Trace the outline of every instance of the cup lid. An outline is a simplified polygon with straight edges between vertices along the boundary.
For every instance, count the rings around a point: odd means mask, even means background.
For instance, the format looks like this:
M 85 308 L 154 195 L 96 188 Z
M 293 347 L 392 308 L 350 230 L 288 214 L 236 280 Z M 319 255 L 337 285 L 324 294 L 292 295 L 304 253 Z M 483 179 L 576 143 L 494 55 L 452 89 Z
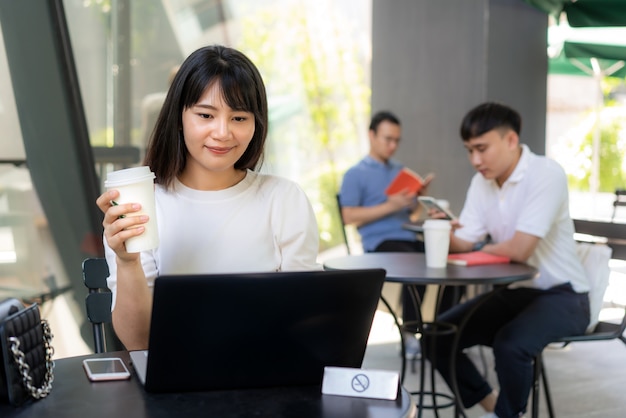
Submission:
M 439 219 L 427 219 L 429 220 L 425 220 L 423 224 L 423 228 L 434 229 L 451 229 L 451 225 L 449 220 Z
M 107 178 L 104 183 L 104 187 L 117 187 L 139 182 L 155 178 L 155 174 L 151 172 L 149 166 L 140 166 L 114 171 L 107 173 Z

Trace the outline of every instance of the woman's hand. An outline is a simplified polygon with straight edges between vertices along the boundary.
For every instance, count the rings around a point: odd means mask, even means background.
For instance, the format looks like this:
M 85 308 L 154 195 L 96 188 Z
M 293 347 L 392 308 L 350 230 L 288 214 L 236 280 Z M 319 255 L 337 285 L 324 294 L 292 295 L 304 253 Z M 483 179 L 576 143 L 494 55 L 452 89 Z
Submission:
M 133 213 L 141 210 L 141 205 L 137 203 L 117 204 L 114 202 L 119 196 L 118 190 L 109 190 L 97 198 L 96 203 L 104 214 L 103 225 L 105 238 L 109 246 L 116 254 L 121 261 L 136 261 L 139 257 L 139 253 L 127 253 L 125 243 L 128 239 L 139 235 L 143 233 L 145 229 L 144 225 L 148 220 L 148 215 L 132 216 Z

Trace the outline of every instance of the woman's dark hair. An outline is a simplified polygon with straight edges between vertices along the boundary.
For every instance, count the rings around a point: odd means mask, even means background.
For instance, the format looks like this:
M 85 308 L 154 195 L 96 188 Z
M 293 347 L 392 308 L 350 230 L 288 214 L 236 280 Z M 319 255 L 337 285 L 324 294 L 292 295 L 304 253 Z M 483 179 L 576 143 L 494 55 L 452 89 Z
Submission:
M 388 111 L 378 111 L 372 118 L 368 129 L 376 133 L 379 125 L 384 121 L 387 121 L 400 126 L 400 122 L 398 118 L 392 113 Z
M 253 113 L 255 121 L 255 132 L 246 150 L 234 167 L 239 170 L 254 169 L 261 163 L 268 129 L 268 108 L 265 87 L 261 76 L 255 65 L 240 51 L 219 45 L 214 45 L 201 48 L 192 53 L 181 65 L 171 84 L 147 148 L 144 162 L 155 174 L 157 183 L 169 187 L 177 175 L 182 172 L 186 164 L 188 150 L 183 139 L 182 112 L 197 103 L 206 89 L 217 82 L 224 99 L 228 106 L 234 109 Z
M 468 112 L 462 121 L 460 129 L 460 135 L 464 141 L 483 135 L 485 133 L 494 129 L 508 128 L 513 130 L 519 135 L 521 131 L 521 117 L 516 111 L 509 107 L 495 102 L 488 102 L 479 105 Z

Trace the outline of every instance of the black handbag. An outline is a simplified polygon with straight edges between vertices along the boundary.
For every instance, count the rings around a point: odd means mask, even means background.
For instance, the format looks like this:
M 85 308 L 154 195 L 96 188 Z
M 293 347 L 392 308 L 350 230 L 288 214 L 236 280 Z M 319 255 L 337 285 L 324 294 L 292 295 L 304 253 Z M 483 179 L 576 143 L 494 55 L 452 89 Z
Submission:
M 22 404 L 31 399 L 40 399 L 46 397 L 52 389 L 54 363 L 52 357 L 54 351 L 51 342 L 53 337 L 47 322 L 41 319 L 38 305 L 34 304 L 26 308 L 18 299 L 11 298 L 0 302 L 0 402 L 9 403 L 16 406 Z

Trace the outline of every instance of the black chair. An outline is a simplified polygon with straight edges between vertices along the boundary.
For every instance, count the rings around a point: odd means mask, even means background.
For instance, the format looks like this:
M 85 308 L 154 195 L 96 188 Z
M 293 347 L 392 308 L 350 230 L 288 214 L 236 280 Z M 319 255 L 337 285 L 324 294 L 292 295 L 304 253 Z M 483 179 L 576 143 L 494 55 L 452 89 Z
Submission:
M 626 259 L 626 224 L 580 220 L 574 220 L 576 234 L 583 234 L 588 237 L 588 242 L 599 243 L 607 245 L 612 249 L 612 259 Z M 626 338 L 624 334 L 626 327 L 626 305 L 622 317 L 619 323 L 599 321 L 591 331 L 583 335 L 566 337 L 554 342 L 565 345 L 582 342 L 604 341 L 618 339 L 626 345 Z M 534 360 L 534 382 L 532 390 L 532 418 L 539 418 L 539 407 L 540 385 L 543 384 L 544 391 L 549 417 L 553 418 L 555 415 L 542 355 L 540 354 Z
M 342 213 L 342 209 L 340 199 L 340 194 L 335 194 L 339 217 L 341 224 L 341 230 L 345 245 L 347 253 L 349 256 L 351 253 L 350 244 L 348 238 L 348 236 L 346 230 L 346 225 L 343 218 Z
M 611 221 L 613 221 L 616 215 L 617 208 L 620 207 L 626 206 L 626 189 L 616 189 L 615 192 L 615 199 L 613 203 L 613 210 L 612 214 Z
M 109 271 L 106 259 L 102 258 L 88 258 L 83 261 L 82 267 L 84 284 L 90 290 L 85 302 L 87 316 L 92 325 L 93 330 L 95 353 L 102 353 L 107 351 L 107 345 L 105 327 L 106 324 L 111 324 L 112 320 L 111 310 L 112 302 L 112 294 L 108 288 L 106 279 L 109 275 Z
M 341 230 L 345 245 L 346 249 L 348 255 L 352 254 L 361 253 L 363 249 L 355 247 L 360 246 L 360 238 L 356 229 L 355 225 L 346 225 L 343 218 L 342 212 L 342 208 L 339 194 L 335 195 L 339 217 L 341 224 Z

